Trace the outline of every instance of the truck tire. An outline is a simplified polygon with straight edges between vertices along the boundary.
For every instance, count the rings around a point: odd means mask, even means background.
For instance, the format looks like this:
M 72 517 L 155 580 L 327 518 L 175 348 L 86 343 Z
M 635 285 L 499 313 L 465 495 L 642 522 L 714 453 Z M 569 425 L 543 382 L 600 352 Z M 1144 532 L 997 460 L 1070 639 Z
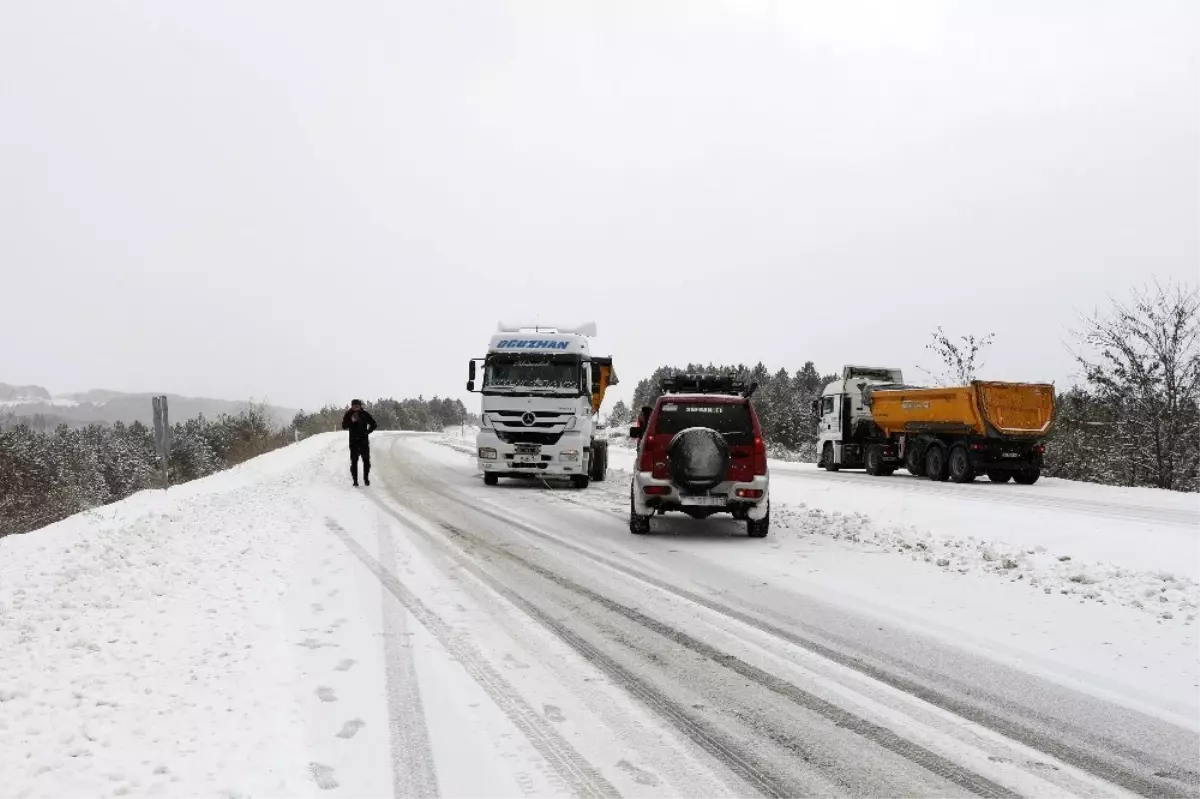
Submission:
M 925 474 L 925 459 L 919 448 L 914 444 L 909 444 L 905 450 L 905 469 L 912 475 L 916 477 L 923 477 Z
M 606 478 L 608 455 L 608 444 L 605 440 L 601 442 L 594 442 L 592 450 L 590 476 L 593 481 L 603 482 Z
M 757 538 L 763 538 L 767 536 L 769 532 L 769 502 L 768 504 L 767 513 L 763 518 L 758 520 L 752 519 L 747 519 L 747 529 L 748 537 Z
M 840 467 L 833 463 L 833 447 L 831 442 L 827 442 L 824 447 L 822 454 L 822 460 L 820 465 L 826 470 L 830 472 L 837 472 Z
M 573 487 L 577 489 L 584 489 L 588 487 L 590 482 L 589 476 L 585 474 L 581 475 L 572 475 L 570 479 Z
M 927 449 L 925 457 L 925 474 L 931 481 L 944 482 L 948 477 L 948 465 L 945 447 L 940 444 L 933 444 Z
M 633 498 L 633 487 L 631 483 L 630 502 L 630 519 L 629 524 L 630 532 L 635 535 L 646 535 L 650 533 L 651 515 L 641 515 L 637 513 Z
M 1037 482 L 1041 474 L 1040 469 L 1029 469 L 1016 472 L 1012 475 L 1016 483 L 1023 485 L 1031 485 Z
M 883 476 L 885 469 L 883 462 L 883 448 L 879 445 L 869 445 L 864 456 L 865 469 L 868 474 L 874 476 Z
M 987 472 L 989 480 L 996 483 L 1006 483 L 1010 481 L 1013 476 L 1011 472 L 998 470 L 991 470 Z
M 484 483 L 485 485 L 492 486 L 498 485 L 499 478 L 496 474 L 490 473 L 485 473 L 483 477 Z
M 948 471 L 950 479 L 956 483 L 969 483 L 975 480 L 976 474 L 968 450 L 963 446 L 959 445 L 952 448 L 949 455 Z

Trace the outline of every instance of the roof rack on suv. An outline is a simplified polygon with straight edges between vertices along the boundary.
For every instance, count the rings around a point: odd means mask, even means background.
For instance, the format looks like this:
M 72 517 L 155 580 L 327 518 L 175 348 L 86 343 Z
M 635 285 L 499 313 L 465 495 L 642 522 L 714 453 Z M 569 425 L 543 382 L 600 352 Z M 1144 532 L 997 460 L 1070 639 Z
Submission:
M 747 388 L 746 381 L 727 375 L 697 374 L 678 374 L 661 380 L 660 386 L 664 394 L 673 394 L 686 393 L 738 395 L 749 398 L 758 387 L 758 383 L 751 383 Z

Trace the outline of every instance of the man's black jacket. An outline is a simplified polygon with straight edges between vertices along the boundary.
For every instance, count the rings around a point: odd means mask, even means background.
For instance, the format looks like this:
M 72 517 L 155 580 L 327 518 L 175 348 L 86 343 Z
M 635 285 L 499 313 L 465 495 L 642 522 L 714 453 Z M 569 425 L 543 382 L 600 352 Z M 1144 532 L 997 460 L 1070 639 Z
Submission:
M 342 429 L 348 430 L 351 443 L 358 443 L 363 444 L 367 443 L 369 434 L 377 428 L 377 424 L 369 412 L 362 410 L 357 412 L 357 420 L 354 417 L 356 412 L 348 409 L 343 418 Z

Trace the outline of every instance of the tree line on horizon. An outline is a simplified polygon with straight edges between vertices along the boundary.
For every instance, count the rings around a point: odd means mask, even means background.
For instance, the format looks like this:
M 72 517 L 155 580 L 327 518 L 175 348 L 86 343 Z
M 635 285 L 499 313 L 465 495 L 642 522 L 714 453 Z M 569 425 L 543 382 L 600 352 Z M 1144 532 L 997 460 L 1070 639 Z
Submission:
M 161 488 L 161 465 L 154 442 L 153 430 L 140 422 L 129 424 L 118 422 L 73 427 L 63 424 L 46 432 L 22 423 L 0 426 L 0 536 L 31 531 L 74 514 L 123 499 L 141 490 Z M 310 435 L 339 430 L 344 408 L 327 407 L 313 413 L 298 412 L 290 425 L 274 425 L 265 406 L 253 404 L 239 414 L 223 414 L 212 420 L 201 415 L 172 425 L 172 443 L 168 466 L 171 486 L 211 475 Z M 434 397 L 430 400 L 382 398 L 367 405 L 382 430 L 433 431 L 471 419 L 461 401 Z

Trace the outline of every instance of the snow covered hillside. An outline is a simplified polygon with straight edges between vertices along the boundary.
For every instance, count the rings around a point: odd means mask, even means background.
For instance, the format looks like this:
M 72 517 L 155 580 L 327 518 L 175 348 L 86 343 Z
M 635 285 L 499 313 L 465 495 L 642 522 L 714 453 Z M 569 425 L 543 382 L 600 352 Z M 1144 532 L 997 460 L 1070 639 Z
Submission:
M 658 518 L 652 537 L 631 537 L 625 526 L 631 452 L 614 449 L 611 478 L 584 491 L 512 482 L 485 488 L 474 471 L 472 430 L 440 435 L 376 434 L 373 486 L 351 489 L 341 434 L 320 435 L 168 492 L 149 492 L 0 543 L 0 781 L 3 795 L 264 796 L 839 795 L 1046 795 L 1189 794 L 1200 790 L 1200 683 L 1195 620 L 1200 564 L 1198 508 L 1174 495 L 1045 481 L 1035 486 L 943 486 L 896 476 L 886 480 L 773 462 L 773 532 L 765 541 L 747 540 L 732 521 Z

